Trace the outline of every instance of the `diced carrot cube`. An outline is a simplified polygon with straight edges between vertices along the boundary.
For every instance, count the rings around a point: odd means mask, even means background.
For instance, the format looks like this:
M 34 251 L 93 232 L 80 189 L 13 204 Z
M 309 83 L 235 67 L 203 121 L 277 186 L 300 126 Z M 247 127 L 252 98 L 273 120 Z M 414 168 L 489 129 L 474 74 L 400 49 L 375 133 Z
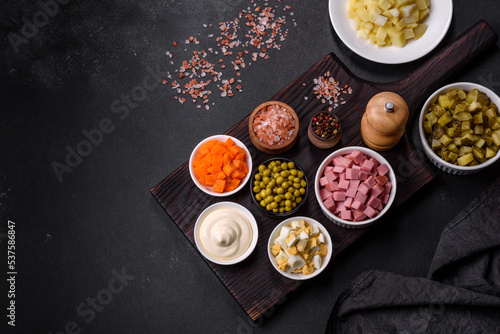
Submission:
M 243 172 L 237 169 L 235 169 L 231 174 L 231 178 L 242 179 L 246 176 L 246 173 Z
M 228 176 L 230 176 L 233 172 L 235 169 L 233 164 L 228 164 L 230 165 L 225 165 L 223 168 L 224 173 Z
M 238 169 L 245 173 L 248 173 L 249 171 L 248 167 L 244 161 L 235 159 L 233 162 L 234 166 Z
M 226 177 L 226 173 L 225 175 L 224 171 L 221 170 L 217 175 L 217 179 L 225 179 Z
M 216 175 L 212 174 L 208 174 L 207 176 L 206 174 L 205 183 L 206 185 L 211 186 L 215 185 L 215 184 L 217 180 Z
M 209 174 L 212 174 L 216 175 L 221 171 L 221 167 L 217 166 L 211 165 L 207 170 Z
M 234 178 L 232 179 L 231 180 L 229 184 L 231 186 L 235 189 L 238 187 L 241 182 L 241 180 L 239 179 Z
M 222 162 L 223 166 L 228 165 L 232 162 L 233 158 L 233 157 L 230 156 L 230 152 L 227 152 L 223 154 Z
M 215 144 L 212 148 L 210 152 L 214 155 L 221 155 L 228 151 L 224 144 L 220 143 L 219 144 Z
M 226 184 L 226 180 L 216 180 L 214 186 L 213 184 L 213 188 L 214 192 L 217 192 L 222 193 L 224 190 Z
M 230 138 L 228 138 L 225 143 L 227 148 L 228 147 L 235 145 L 234 141 Z
M 239 160 L 244 161 L 245 159 L 246 153 L 242 154 L 243 153 L 241 153 L 237 154 L 234 158 L 234 160 Z
M 216 167 L 222 168 L 223 164 L 223 156 L 221 155 L 213 155 L 212 160 L 212 165 Z
M 228 149 L 231 153 L 231 155 L 232 153 L 234 157 L 235 156 L 240 153 L 239 148 L 238 146 L 234 145 L 228 148 Z

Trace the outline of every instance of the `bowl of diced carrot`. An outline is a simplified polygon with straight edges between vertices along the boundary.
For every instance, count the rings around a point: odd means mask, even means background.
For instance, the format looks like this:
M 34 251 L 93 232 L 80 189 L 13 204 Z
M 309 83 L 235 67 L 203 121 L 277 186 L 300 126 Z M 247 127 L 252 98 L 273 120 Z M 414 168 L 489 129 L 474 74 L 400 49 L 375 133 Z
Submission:
M 202 141 L 196 146 L 191 155 L 189 162 L 189 171 L 193 181 L 199 189 L 208 194 L 213 196 L 222 197 L 231 195 L 237 192 L 248 182 L 252 168 L 252 160 L 251 155 L 247 148 L 242 142 L 235 138 L 227 135 L 216 135 L 207 138 Z

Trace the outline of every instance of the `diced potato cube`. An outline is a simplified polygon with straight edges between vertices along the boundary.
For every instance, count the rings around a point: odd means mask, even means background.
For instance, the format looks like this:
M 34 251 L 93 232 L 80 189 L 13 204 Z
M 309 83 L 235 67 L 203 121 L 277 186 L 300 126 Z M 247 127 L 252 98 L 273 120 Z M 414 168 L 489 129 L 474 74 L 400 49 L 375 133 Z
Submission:
M 403 6 L 399 8 L 399 9 L 401 16 L 406 17 L 407 17 L 411 16 L 415 9 L 416 9 L 416 5 L 414 4 L 410 4 Z
M 382 10 L 374 5 L 369 5 L 367 8 L 370 22 L 375 22 L 375 21 L 378 17 L 382 11 Z
M 399 31 L 400 31 L 406 27 L 407 23 L 407 18 L 401 18 L 403 19 L 399 20 L 395 26 L 395 28 Z
M 379 0 L 378 5 L 379 5 L 381 9 L 386 10 L 388 10 L 392 5 L 388 1 L 384 0 Z
M 393 28 L 390 28 L 388 32 L 388 36 L 389 36 L 393 45 L 400 47 L 402 47 L 406 45 L 406 40 L 404 37 L 404 33 Z
M 417 40 L 421 38 L 424 34 L 427 28 L 427 25 L 425 24 L 418 24 L 418 25 L 415 29 L 414 27 L 415 40 Z
M 443 108 L 448 109 L 452 106 L 453 102 L 453 100 L 452 102 L 447 94 L 440 94 L 438 98 L 438 104 Z
M 356 9 L 356 12 L 359 18 L 364 22 L 368 22 L 369 20 L 369 16 L 368 12 L 365 7 L 360 7 Z
M 389 19 L 385 16 L 381 15 L 380 14 L 374 22 L 376 25 L 380 26 L 384 26 L 385 24 L 388 20 Z
M 419 20 L 422 21 L 429 15 L 430 10 L 428 9 L 424 9 L 419 11 Z
M 414 33 L 413 29 L 403 29 L 404 36 L 406 40 L 408 40 L 414 38 Z
M 366 29 L 360 29 L 358 32 L 359 37 L 364 38 L 362 39 L 367 39 L 369 38 L 370 30 Z
M 425 0 L 415 0 L 415 4 L 417 9 L 420 10 L 426 9 L 428 8 L 427 4 Z

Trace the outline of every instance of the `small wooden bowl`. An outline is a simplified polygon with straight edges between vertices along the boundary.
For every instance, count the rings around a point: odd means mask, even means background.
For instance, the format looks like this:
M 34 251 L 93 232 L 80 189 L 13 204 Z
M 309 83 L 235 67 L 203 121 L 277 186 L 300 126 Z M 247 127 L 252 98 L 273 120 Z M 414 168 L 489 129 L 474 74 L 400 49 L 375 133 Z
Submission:
M 340 140 L 342 133 L 342 127 L 339 118 L 335 114 L 328 112 L 321 112 L 327 115 L 336 119 L 339 125 L 337 134 L 331 137 L 325 139 L 325 138 L 321 137 L 314 133 L 312 129 L 314 117 L 318 117 L 319 113 L 312 117 L 309 123 L 308 130 L 308 135 L 309 139 L 313 145 L 319 148 L 323 149 L 327 149 L 332 147 L 336 145 Z
M 293 108 L 286 104 L 282 102 L 278 101 L 268 101 L 259 105 L 251 114 L 249 118 L 249 135 L 252 142 L 256 148 L 263 152 L 270 154 L 280 154 L 285 152 L 291 148 L 294 145 L 298 138 L 299 126 L 299 120 L 297 115 Z M 260 140 L 255 133 L 253 125 L 256 114 L 264 108 L 271 105 L 277 105 L 281 107 L 286 108 L 291 114 L 294 120 L 295 124 L 295 130 L 291 138 L 283 143 L 279 145 L 270 145 Z

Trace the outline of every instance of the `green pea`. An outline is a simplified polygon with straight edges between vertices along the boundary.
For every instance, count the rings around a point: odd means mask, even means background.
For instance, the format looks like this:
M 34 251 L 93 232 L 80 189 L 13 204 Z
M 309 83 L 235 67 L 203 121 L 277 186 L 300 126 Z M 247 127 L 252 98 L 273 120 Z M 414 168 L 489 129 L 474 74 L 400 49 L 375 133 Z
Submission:
M 282 176 L 278 176 L 276 179 L 276 183 L 279 185 L 280 185 L 285 181 L 283 177 Z
M 276 187 L 276 182 L 275 180 L 271 180 L 268 184 L 267 187 L 271 188 L 272 189 Z
M 267 203 L 266 204 L 265 200 L 261 200 L 260 203 L 260 204 L 262 207 L 266 207 Z
M 288 162 L 288 168 L 290 169 L 294 169 L 295 167 L 295 166 L 294 162 Z
M 292 205 L 292 201 L 290 200 L 286 200 L 285 203 L 285 207 L 290 207 Z
M 261 188 L 265 188 L 266 186 L 266 185 L 262 180 L 259 184 L 259 185 Z
M 298 205 L 299 204 L 302 202 L 302 197 L 298 196 L 297 196 L 295 201 Z
M 301 179 L 296 177 L 295 177 L 293 181 L 293 183 L 300 183 L 301 181 Z
M 288 182 L 284 182 L 280 185 L 284 188 L 288 188 L 287 189 L 291 186 L 290 185 Z
M 254 186 L 259 186 L 260 185 L 260 181 L 256 180 L 253 182 Z
M 268 168 L 272 168 L 276 166 L 276 161 L 271 161 L 268 166 L 270 167 Z
M 279 204 L 280 207 L 284 207 L 285 205 L 285 201 L 282 200 Z
M 284 161 L 281 165 L 281 169 L 283 170 L 287 170 L 288 168 L 288 164 L 285 162 Z
M 291 169 L 290 172 L 291 175 L 296 176 L 297 176 L 298 172 L 296 169 Z
M 277 202 L 273 202 L 270 204 L 272 209 L 277 209 L 279 205 L 278 204 Z
M 270 188 L 266 188 L 265 191 L 266 196 L 270 196 L 272 194 L 272 190 Z
M 263 181 L 265 185 L 266 183 L 266 185 L 270 182 L 270 178 L 268 176 L 264 176 L 262 180 L 262 183 Z
M 287 178 L 290 174 L 291 173 L 287 170 L 283 170 L 285 171 L 281 171 L 281 176 L 285 178 Z
M 276 166 L 274 167 L 273 168 L 273 173 L 277 173 L 281 172 L 281 167 L 277 166 Z
M 287 212 L 292 210 L 292 207 L 290 206 L 285 206 L 285 211 L 287 211 Z
M 294 186 L 290 186 L 287 190 L 287 192 L 289 192 L 293 194 L 293 193 L 295 190 L 296 189 L 292 187 Z
M 272 210 L 274 213 L 278 213 L 279 212 L 278 208 L 273 208 Z
M 284 199 L 290 200 L 292 197 L 292 193 L 288 192 L 286 193 L 285 193 L 284 197 L 286 198 Z
M 259 172 L 257 175 L 256 173 L 254 177 L 255 179 L 256 180 L 260 181 L 262 176 L 261 175 Z
M 297 204 L 298 203 L 294 202 L 292 204 L 292 208 L 296 208 Z
M 262 200 L 262 196 L 259 195 L 261 194 L 257 194 L 256 196 L 255 194 L 255 199 L 260 202 Z
M 305 180 L 301 180 L 300 183 L 301 187 L 304 188 L 307 186 L 307 182 Z
M 284 213 L 285 211 L 285 207 L 280 207 L 279 210 L 280 213 Z
M 301 196 L 300 191 L 297 189 L 296 189 L 293 194 L 293 196 L 297 198 L 297 197 Z
M 299 189 L 301 187 L 300 183 L 293 183 L 293 187 L 296 189 Z
M 276 193 L 280 195 L 285 193 L 285 192 L 284 188 L 280 187 L 276 189 Z
M 304 195 L 306 193 L 305 188 L 300 188 L 299 190 L 301 195 Z
M 304 173 L 302 171 L 298 171 L 297 176 L 298 178 L 302 179 L 304 177 Z
M 253 189 L 254 192 L 257 193 L 258 193 L 262 190 L 260 186 L 254 186 Z
M 273 210 L 272 209 L 271 205 L 269 204 L 266 205 L 266 210 L 269 211 Z
M 287 179 L 288 179 L 289 182 L 293 183 L 295 179 L 296 178 L 292 175 L 289 175 Z
M 266 166 L 264 165 L 259 165 L 258 169 L 260 173 L 261 172 L 262 173 L 266 168 Z
M 276 195 L 274 198 L 274 201 L 277 203 L 279 203 L 282 199 L 280 195 Z
M 271 171 L 270 169 L 266 169 L 262 172 L 263 176 L 269 176 L 271 175 Z
M 273 198 L 274 199 L 272 195 L 270 195 L 265 198 L 266 203 L 268 203 L 268 204 L 273 202 Z
M 262 189 L 260 193 L 259 193 L 262 198 L 265 198 L 267 196 L 266 193 L 265 189 Z

